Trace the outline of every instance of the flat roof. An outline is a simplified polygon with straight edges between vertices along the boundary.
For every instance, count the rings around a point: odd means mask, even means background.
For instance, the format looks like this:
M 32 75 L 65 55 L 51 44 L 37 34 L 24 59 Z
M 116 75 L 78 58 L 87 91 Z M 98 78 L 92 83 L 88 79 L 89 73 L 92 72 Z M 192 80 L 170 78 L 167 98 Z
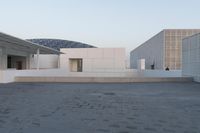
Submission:
M 2 42 L 10 44 L 14 46 L 15 46 L 25 49 L 25 50 L 30 52 L 31 53 L 36 53 L 36 52 L 39 47 L 40 51 L 40 54 L 61 54 L 63 53 L 59 51 L 52 48 L 51 48 L 44 46 L 34 43 L 18 38 L 4 33 L 0 32 L 0 42 Z

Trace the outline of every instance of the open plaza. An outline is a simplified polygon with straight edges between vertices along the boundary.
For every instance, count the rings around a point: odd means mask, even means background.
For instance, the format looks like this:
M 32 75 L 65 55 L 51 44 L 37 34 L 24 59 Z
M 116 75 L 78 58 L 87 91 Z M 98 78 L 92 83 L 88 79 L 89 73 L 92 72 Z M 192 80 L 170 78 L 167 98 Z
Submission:
M 117 84 L 93 84 L 89 83 L 85 84 L 59 83 L 18 83 L 4 84 L 0 85 L 0 132 L 3 133 L 199 133 L 200 129 L 200 83 L 186 82 L 184 83 L 139 83 Z

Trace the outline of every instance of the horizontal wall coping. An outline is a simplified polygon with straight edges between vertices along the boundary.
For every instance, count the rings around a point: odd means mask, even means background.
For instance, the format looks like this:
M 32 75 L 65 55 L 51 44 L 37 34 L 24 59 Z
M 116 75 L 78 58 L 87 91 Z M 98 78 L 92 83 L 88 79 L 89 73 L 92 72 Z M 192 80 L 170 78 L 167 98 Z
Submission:
M 160 78 L 162 77 L 157 78 L 153 77 L 154 78 L 148 77 L 131 78 L 127 77 L 15 77 L 15 82 L 53 82 L 70 83 L 128 83 L 145 82 L 192 82 L 193 80 L 193 78 L 189 77 L 172 77 L 166 78 L 167 77 Z

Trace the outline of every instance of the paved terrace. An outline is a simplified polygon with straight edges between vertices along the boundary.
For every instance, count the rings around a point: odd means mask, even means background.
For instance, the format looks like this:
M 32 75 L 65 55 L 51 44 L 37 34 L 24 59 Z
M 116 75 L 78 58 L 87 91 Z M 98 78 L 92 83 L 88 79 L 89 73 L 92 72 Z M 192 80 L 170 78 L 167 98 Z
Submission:
M 22 83 L 0 84 L 0 133 L 200 133 L 200 84 L 191 82 L 187 83 L 143 83 L 121 84 L 88 84 L 40 83 Z

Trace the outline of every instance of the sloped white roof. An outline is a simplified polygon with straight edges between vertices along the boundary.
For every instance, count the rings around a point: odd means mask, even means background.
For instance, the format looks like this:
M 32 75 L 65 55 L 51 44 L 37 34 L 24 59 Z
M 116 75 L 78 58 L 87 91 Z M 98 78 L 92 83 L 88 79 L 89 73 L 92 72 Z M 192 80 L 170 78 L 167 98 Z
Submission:
M 0 32 L 0 46 L 5 45 L 12 47 L 15 47 L 19 49 L 22 49 L 29 52 L 33 54 L 36 53 L 36 52 L 38 48 L 40 49 L 40 53 L 43 54 L 61 54 L 61 52 L 51 48 L 47 47 L 34 43 L 18 38 L 4 33 Z

